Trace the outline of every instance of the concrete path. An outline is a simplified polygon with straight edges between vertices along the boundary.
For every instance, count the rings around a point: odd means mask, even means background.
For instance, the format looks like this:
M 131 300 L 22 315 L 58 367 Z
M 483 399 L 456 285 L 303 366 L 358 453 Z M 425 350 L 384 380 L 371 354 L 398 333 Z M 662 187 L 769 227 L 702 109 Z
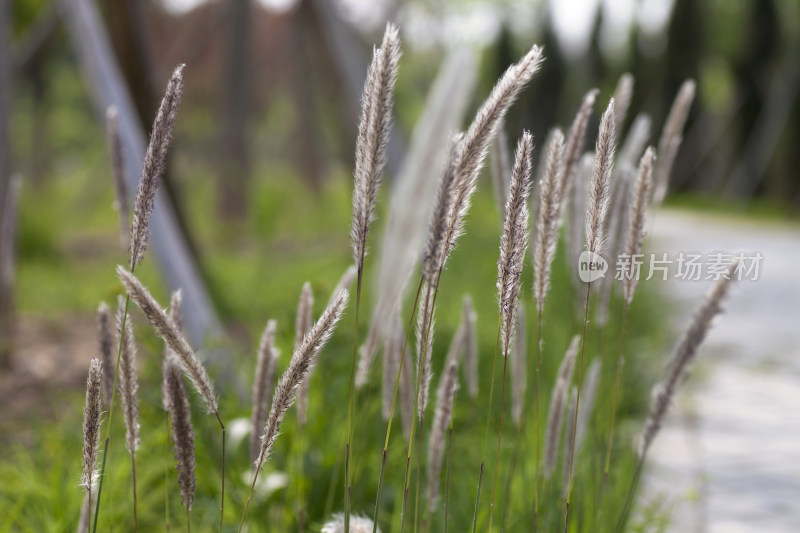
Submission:
M 726 533 L 752 532 L 793 533 L 800 531 L 800 226 L 664 210 L 653 215 L 647 249 L 658 254 L 668 252 L 673 259 L 683 252 L 760 252 L 763 256 L 757 281 L 741 281 L 733 290 L 722 317 L 718 319 L 701 352 L 700 361 L 672 409 L 667 423 L 654 444 L 640 505 L 659 501 L 672 511 L 672 524 L 668 531 Z M 664 294 L 676 304 L 672 324 L 677 338 L 713 281 L 686 281 L 673 278 L 663 283 Z

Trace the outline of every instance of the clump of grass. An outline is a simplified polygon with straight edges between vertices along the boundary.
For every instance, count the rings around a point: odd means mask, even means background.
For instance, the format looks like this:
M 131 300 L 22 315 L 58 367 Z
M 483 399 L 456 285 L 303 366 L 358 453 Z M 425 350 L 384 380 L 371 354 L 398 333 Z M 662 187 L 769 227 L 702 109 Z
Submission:
M 443 270 L 461 234 L 485 157 L 493 141 L 499 153 L 505 144 L 495 139 L 511 104 L 539 67 L 543 52 L 536 45 L 501 77 L 465 133 L 454 135 L 441 175 L 423 256 L 415 302 L 406 326 L 399 304 L 393 308 L 390 322 L 372 330 L 356 367 L 359 304 L 370 225 L 374 217 L 384 161 L 399 52 L 398 32 L 391 24 L 373 58 L 365 87 L 357 145 L 351 233 L 355 264 L 346 270 L 319 320 L 313 324 L 311 283 L 304 284 L 296 316 L 293 358 L 273 389 L 279 352 L 276 321 L 268 321 L 259 346 L 253 384 L 248 497 L 243 506 L 239 530 L 243 529 L 260 474 L 271 454 L 289 408 L 298 401 L 296 440 L 305 431 L 310 405 L 308 378 L 324 345 L 328 342 L 348 303 L 348 287 L 356 280 L 356 308 L 349 382 L 345 454 L 344 511 L 322 525 L 322 532 L 378 531 L 391 425 L 398 394 L 407 443 L 402 490 L 392 494 L 401 532 L 408 521 L 414 436 L 418 437 L 416 497 L 413 527 L 419 529 L 420 494 L 424 494 L 421 529 L 427 531 L 438 525 L 436 512 L 444 469 L 444 525 L 447 532 L 450 501 L 451 455 L 465 463 L 479 453 L 452 454 L 453 431 L 464 424 L 465 447 L 479 432 L 466 417 L 455 425 L 453 416 L 460 360 L 464 358 L 465 382 L 476 413 L 482 381 L 489 379 L 486 431 L 471 529 L 493 528 L 498 476 L 501 472 L 507 362 L 512 356 L 512 416 L 517 432 L 504 505 L 502 530 L 513 499 L 514 474 L 525 432 L 527 353 L 524 330 L 527 322 L 520 299 L 527 242 L 532 234 L 533 297 L 536 308 L 536 450 L 520 470 L 525 484 L 534 470 L 534 503 L 525 502 L 537 531 L 542 508 L 548 510 L 543 529 L 562 517 L 551 511 L 564 499 L 564 527 L 569 529 L 571 489 L 580 470 L 575 468 L 592 419 L 601 366 L 600 358 L 594 358 L 584 374 L 590 286 L 587 282 L 582 335 L 575 335 L 560 367 L 548 406 L 543 464 L 541 458 L 539 406 L 544 310 L 554 268 L 562 215 L 567 204 L 580 212 L 583 204 L 579 167 L 596 91 L 587 93 L 566 139 L 559 129 L 552 130 L 544 158 L 534 233 L 528 227 L 533 141 L 527 132 L 519 139 L 513 168 L 495 174 L 496 188 L 501 191 L 503 220 L 496 280 L 499 312 L 492 373 L 479 374 L 475 304 L 465 296 L 460 309 L 461 321 L 442 364 L 426 455 L 427 484 L 421 487 L 425 413 L 439 353 L 434 342 L 435 314 Z M 225 488 L 225 431 L 213 382 L 182 332 L 179 295 L 174 295 L 167 313 L 133 273 L 146 247 L 147 225 L 180 94 L 182 69 L 177 69 L 158 116 L 139 191 L 134 207 L 130 266 L 116 268 L 128 296 L 142 310 L 150 326 L 166 344 L 162 370 L 162 402 L 168 414 L 182 502 L 191 528 L 191 505 L 204 499 L 195 495 L 198 467 L 190 401 L 182 379 L 185 373 L 222 430 L 222 488 L 219 524 L 223 527 Z M 615 227 L 609 219 L 611 190 L 632 177 L 614 171 L 616 132 L 624 122 L 634 80 L 624 75 L 602 118 L 594 155 L 582 156 L 592 163 L 584 228 L 587 250 L 595 254 L 619 248 L 632 255 L 641 253 L 650 183 L 656 166 L 652 147 L 642 157 L 627 214 L 623 200 L 613 210 Z M 382 340 L 384 351 L 382 414 L 387 424 L 373 519 L 355 517 L 351 449 L 355 418 L 366 427 L 371 404 L 356 402 L 358 389 L 369 385 L 369 367 Z M 653 408 L 643 430 L 636 472 L 619 523 L 624 525 L 641 467 L 669 404 L 728 289 L 728 281 L 717 286 L 679 346 L 669 372 L 654 394 Z M 128 314 L 128 301 L 120 301 L 118 313 L 118 378 L 110 384 L 111 408 L 116 387 L 121 394 L 133 471 L 139 439 L 135 347 Z M 98 425 L 89 424 L 89 442 L 94 442 L 90 472 L 82 477 L 90 514 L 93 472 L 98 453 L 100 388 L 110 386 L 98 373 L 91 374 L 92 403 L 87 389 L 87 413 L 98 412 Z M 494 412 L 498 418 L 496 458 L 488 520 L 480 513 L 480 495 Z M 109 311 L 101 306 L 98 315 L 101 356 L 114 364 L 106 331 Z M 618 160 L 638 156 L 645 127 L 635 125 Z M 623 329 L 616 384 L 624 350 L 624 324 L 636 283 L 623 282 Z M 601 500 L 608 473 L 618 396 L 614 392 Z M 504 356 L 499 412 L 493 411 L 497 354 Z M 416 366 L 405 358 L 412 324 L 416 323 Z M 564 450 L 563 487 L 552 481 L 560 448 Z M 297 483 L 301 499 L 306 472 L 301 459 Z M 334 509 L 312 516 L 309 504 L 309 517 L 320 522 Z M 297 522 L 303 528 L 305 508 L 301 502 Z M 137 521 L 136 481 L 134 473 L 134 525 Z M 592 495 L 581 492 L 581 498 L 593 502 Z M 514 516 L 515 527 L 527 519 Z M 561 433 L 566 432 L 566 446 L 561 445 Z M 470 496 L 461 488 L 456 498 Z M 334 489 L 325 498 L 337 497 Z

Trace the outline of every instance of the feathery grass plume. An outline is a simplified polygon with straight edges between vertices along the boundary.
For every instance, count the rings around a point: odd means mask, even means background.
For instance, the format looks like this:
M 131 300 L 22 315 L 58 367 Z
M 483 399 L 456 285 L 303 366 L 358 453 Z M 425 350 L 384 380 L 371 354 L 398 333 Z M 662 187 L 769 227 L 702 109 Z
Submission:
M 528 230 L 528 214 L 527 199 L 530 193 L 531 183 L 533 139 L 530 133 L 525 131 L 518 143 L 505 212 L 506 212 L 500 244 L 500 255 L 498 261 L 497 289 L 502 323 L 502 344 L 504 356 L 507 356 L 516 325 L 516 314 L 521 282 L 521 277 L 527 244 Z
M 535 44 L 519 62 L 509 67 L 501 77 L 486 100 L 478 111 L 474 120 L 453 151 L 450 162 L 441 180 L 427 245 L 425 250 L 423 271 L 426 281 L 435 288 L 437 274 L 443 267 L 463 229 L 465 216 L 469 209 L 471 196 L 475 190 L 477 177 L 485 159 L 489 144 L 496 133 L 507 111 L 521 90 L 540 67 L 542 60 L 542 48 Z
M 452 356 L 448 356 L 446 366 L 441 376 L 437 392 L 437 400 L 429 443 L 427 473 L 428 480 L 427 491 L 427 496 L 429 511 L 433 512 L 437 503 L 439 488 L 439 480 L 445 448 L 444 438 L 450 422 L 455 394 L 458 387 L 457 378 L 459 359 L 456 354 L 460 352 L 460 349 L 453 350 L 452 346 L 462 343 L 460 330 L 454 337 L 451 347 Z
M 471 297 L 464 294 L 462 306 L 462 322 L 464 325 L 464 356 L 465 358 L 464 367 L 468 393 L 471 398 L 477 398 L 479 388 L 478 375 L 478 348 L 476 322 L 477 324 L 477 314 L 474 309 Z
M 274 393 L 271 408 L 261 438 L 261 446 L 255 465 L 255 475 L 257 475 L 266 460 L 277 437 L 280 429 L 280 425 L 287 411 L 294 401 L 298 387 L 313 366 L 320 351 L 332 335 L 333 331 L 343 312 L 348 300 L 348 291 L 344 289 L 339 292 L 337 296 L 305 336 L 302 345 L 295 351 L 288 367 L 279 380 Z
M 591 88 L 585 95 L 567 134 L 565 142 L 561 168 L 562 179 L 564 184 L 562 188 L 562 200 L 566 205 L 569 223 L 582 218 L 583 214 L 583 205 L 576 205 L 572 198 L 576 195 L 574 189 L 576 180 L 575 176 L 579 161 L 584 148 L 589 120 L 594 106 L 596 97 L 599 91 Z M 567 249 L 570 250 L 579 248 L 578 242 L 571 241 L 571 235 L 567 232 Z
M 613 97 L 609 103 L 608 107 L 602 117 L 596 145 L 594 163 L 589 193 L 588 207 L 586 217 L 586 236 L 587 250 L 592 253 L 601 254 L 604 248 L 605 238 L 604 226 L 607 213 L 609 198 L 609 182 L 611 174 L 616 140 L 614 127 L 615 113 L 615 103 Z
M 497 135 L 493 139 L 490 146 L 490 167 L 494 193 L 498 206 L 501 221 L 505 219 L 505 211 L 507 199 L 507 195 L 510 187 L 511 167 L 510 155 L 508 147 L 508 142 L 506 134 L 502 124 L 499 124 Z
M 101 361 L 104 369 L 116 368 L 113 357 L 113 336 L 112 332 L 110 310 L 108 306 L 105 302 L 101 302 L 98 308 L 97 317 L 98 342 Z M 109 371 L 103 373 L 102 388 L 103 398 L 106 406 L 110 406 L 114 384 L 114 374 Z
M 432 297 L 423 300 L 417 315 L 416 336 L 417 370 L 420 374 L 419 389 L 417 393 L 417 416 L 421 420 L 428 402 L 429 396 L 430 384 L 432 377 L 432 362 L 431 358 L 435 326 L 434 311 L 432 307 Z M 423 283 L 420 295 L 428 292 L 428 283 Z
M 585 218 L 588 205 L 588 190 L 594 164 L 594 153 L 588 150 L 580 158 L 573 172 L 572 197 L 567 201 L 567 230 L 565 234 L 565 247 L 569 265 L 578 265 L 580 253 L 585 249 Z M 577 292 L 582 285 L 577 268 L 570 268 L 571 280 Z
M 153 124 L 149 144 L 145 155 L 137 193 L 134 203 L 133 220 L 130 229 L 130 249 L 131 255 L 130 266 L 131 270 L 141 262 L 148 243 L 149 231 L 149 223 L 154 205 L 156 192 L 163 174 L 166 167 L 166 154 L 172 139 L 172 132 L 178 107 L 182 96 L 183 88 L 183 73 L 184 65 L 179 65 L 172 74 Z
M 82 471 L 81 486 L 85 488 L 88 494 L 95 479 L 95 465 L 97 461 L 101 419 L 101 383 L 103 370 L 101 360 L 93 358 L 90 363 L 87 380 L 85 405 L 84 409 L 83 432 Z
M 131 299 L 137 304 L 158 335 L 174 353 L 179 364 L 197 391 L 203 399 L 209 412 L 218 413 L 218 407 L 212 383 L 205 369 L 197 357 L 183 334 L 174 322 L 166 314 L 150 293 L 133 274 L 118 265 L 116 270 L 118 275 Z
M 349 522 L 349 531 L 352 533 L 373 533 L 373 531 L 380 533 L 380 529 L 368 518 L 359 516 L 351 516 Z M 321 533 L 345 533 L 345 518 L 343 513 L 338 513 L 333 515 L 332 519 L 327 522 L 322 526 Z
M 564 176 L 561 171 L 564 151 L 564 140 L 563 133 L 557 129 L 551 135 L 551 139 L 548 146 L 544 173 L 539 185 L 539 199 L 540 203 L 533 251 L 534 272 L 533 297 L 536 302 L 538 314 L 542 314 L 546 295 L 549 289 L 551 268 L 558 241 L 558 235 L 561 223 L 562 189 L 564 182 Z
M 576 419 L 577 413 L 578 394 L 576 387 L 572 387 L 569 393 L 569 400 L 567 410 L 566 426 L 565 430 L 566 436 L 565 444 L 566 444 L 564 457 L 563 470 L 563 483 L 562 498 L 566 499 L 568 496 L 570 485 L 571 466 L 570 451 L 574 450 L 576 426 L 569 421 Z
M 634 120 L 617 155 L 616 166 L 617 170 L 627 166 L 635 168 L 646 146 L 650 136 L 651 120 L 647 114 L 641 113 Z
M 628 228 L 628 218 L 634 180 L 629 176 L 635 173 L 635 169 L 629 166 L 618 168 L 615 174 L 616 178 L 612 182 L 610 188 L 610 201 L 608 215 L 606 219 L 607 249 L 606 253 L 610 263 L 615 264 L 624 244 L 625 234 Z M 609 310 L 613 286 L 615 280 L 614 276 L 608 275 L 598 280 L 594 284 L 599 294 L 595 311 L 595 318 L 599 326 L 605 326 L 609 318 Z
M 516 333 L 514 337 L 514 347 L 511 354 L 512 358 L 512 419 L 516 427 L 519 427 L 521 423 L 525 399 L 527 384 L 527 356 L 526 313 L 524 303 L 519 303 L 516 322 Z
M 469 47 L 455 47 L 447 56 L 428 95 L 421 117 L 416 126 L 401 170 L 393 185 L 389 215 L 382 243 L 379 274 L 376 285 L 379 291 L 363 355 L 366 360 L 372 361 L 380 344 L 393 336 L 392 326 L 396 311 L 401 305 L 404 291 L 420 255 L 436 194 L 437 182 L 431 175 L 439 176 L 447 162 L 450 149 L 452 133 L 459 125 L 475 82 L 475 55 Z
M 731 283 L 738 267 L 738 260 L 734 260 L 729 266 L 726 274 L 717 281 L 707 296 L 705 301 L 695 314 L 689 327 L 677 344 L 664 379 L 653 388 L 652 395 L 652 406 L 639 441 L 638 452 L 640 457 L 644 458 L 652 442 L 660 428 L 664 417 L 679 386 L 685 379 L 689 368 L 696 357 L 698 349 L 704 340 L 711 326 L 712 320 L 722 311 L 722 302 L 729 291 Z
M 548 151 L 554 140 L 556 132 L 562 133 L 562 146 L 563 144 L 563 134 L 559 128 L 555 127 L 548 131 L 545 141 L 542 145 L 543 149 L 539 151 L 538 159 L 534 165 L 534 176 L 531 181 L 536 186 L 532 188 L 531 195 L 529 199 L 530 209 L 530 217 L 533 223 L 531 227 L 529 237 L 531 260 L 533 261 L 534 248 L 532 244 L 536 242 L 538 229 L 536 223 L 538 222 L 541 199 L 541 190 L 547 168 L 547 159 L 549 155 Z
M 619 136 L 621 135 L 629 107 L 633 96 L 634 78 L 630 73 L 624 73 L 619 79 L 613 96 L 615 103 L 615 130 Z
M 554 471 L 557 458 L 564 417 L 564 412 L 567 401 L 567 396 L 579 347 L 580 338 L 577 334 L 572 340 L 570 345 L 566 352 L 558 371 L 549 406 L 545 438 L 544 461 L 544 479 L 549 479 Z M 571 424 L 567 423 L 567 427 L 571 428 Z
M 136 365 L 136 347 L 130 318 L 122 322 L 125 314 L 125 299 L 119 295 L 117 304 L 115 338 L 116 343 L 121 346 L 118 380 L 118 389 L 121 396 L 123 413 L 126 429 L 126 449 L 133 455 L 138 448 L 139 442 L 139 429 L 138 422 L 139 408 L 137 395 L 138 387 L 138 381 Z
M 647 204 L 649 199 L 655 153 L 653 148 L 649 147 L 642 158 L 639 167 L 638 174 L 633 194 L 633 201 L 630 206 L 630 213 L 628 217 L 628 231 L 624 247 L 625 253 L 628 257 L 632 258 L 641 253 L 644 239 L 646 232 L 645 225 Z M 631 303 L 638 280 L 638 276 L 632 274 L 633 261 L 631 261 L 628 275 L 623 275 L 624 294 L 627 306 Z
M 118 114 L 118 109 L 114 106 L 109 106 L 106 113 L 107 130 L 107 134 L 112 177 L 114 182 L 114 189 L 115 197 L 114 208 L 118 213 L 120 232 L 121 245 L 124 250 L 128 250 L 128 239 L 130 228 L 127 188 L 124 178 L 124 161 L 122 151 L 121 140 L 119 135 Z
M 668 190 L 670 174 L 674 161 L 683 139 L 683 131 L 695 96 L 696 86 L 694 80 L 688 79 L 682 85 L 674 101 L 667 119 L 664 125 L 658 147 L 659 158 L 654 170 L 654 181 L 655 185 L 653 197 L 654 203 L 661 204 Z
M 393 333 L 384 341 L 383 362 L 382 401 L 382 413 L 384 420 L 388 420 L 391 414 L 392 405 L 394 400 L 394 390 L 397 373 L 402 355 L 404 341 L 403 326 L 399 311 L 395 315 Z
M 297 351 L 302 345 L 305 336 L 311 328 L 313 321 L 313 295 L 310 283 L 306 282 L 303 287 L 298 305 L 295 327 L 295 332 L 294 351 Z M 297 393 L 297 412 L 298 422 L 302 427 L 307 423 L 307 413 L 309 386 L 311 374 L 313 370 L 312 366 L 299 386 Z
M 366 245 L 369 226 L 375 215 L 375 206 L 385 163 L 390 131 L 393 93 L 400 53 L 398 30 L 396 26 L 390 23 L 386 27 L 381 48 L 374 51 L 372 61 L 368 70 L 362 100 L 362 110 L 356 144 L 356 156 L 354 176 L 353 217 L 351 232 L 354 262 L 360 267 L 367 252 Z
M 252 399 L 253 408 L 251 422 L 250 456 L 251 462 L 255 462 L 259 449 L 259 430 L 265 424 L 276 371 L 277 363 L 280 353 L 274 344 L 276 328 L 276 320 L 269 320 L 262 334 L 259 345 L 255 375 L 253 386 Z
M 195 489 L 195 455 L 194 442 L 195 436 L 191 421 L 191 408 L 175 352 L 168 349 L 163 361 L 162 401 L 165 409 L 169 414 L 172 427 L 172 438 L 174 449 L 174 455 L 177 465 L 178 480 L 183 504 L 187 509 L 192 506 Z M 171 309 L 174 314 L 178 308 L 173 306 Z
M 587 370 L 581 392 L 581 408 L 578 414 L 575 440 L 575 457 L 579 456 L 582 445 L 585 440 L 596 398 L 601 367 L 601 361 L 598 359 L 594 359 Z

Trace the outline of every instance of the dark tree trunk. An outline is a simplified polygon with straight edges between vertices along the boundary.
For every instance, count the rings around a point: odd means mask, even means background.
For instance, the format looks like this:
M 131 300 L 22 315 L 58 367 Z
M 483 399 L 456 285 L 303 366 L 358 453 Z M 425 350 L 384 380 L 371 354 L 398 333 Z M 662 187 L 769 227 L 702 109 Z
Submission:
M 218 213 L 227 220 L 244 218 L 246 214 L 249 165 L 249 156 L 247 143 L 248 133 L 249 90 L 248 59 L 250 36 L 250 20 L 252 9 L 250 0 L 229 0 L 228 48 L 223 68 L 222 93 L 222 135 L 221 146 L 222 150 L 218 180 Z
M 13 231 L 5 226 L 14 222 L 9 215 L 9 208 L 12 198 L 10 168 L 10 146 L 9 129 L 11 108 L 10 104 L 11 74 L 9 53 L 10 45 L 10 2 L 2 1 L 0 5 L 0 250 L 4 255 L 13 249 Z M 13 256 L 0 258 L 0 368 L 7 368 L 10 363 L 12 344 L 14 319 L 13 298 L 13 272 L 14 264 Z M 1 242 L 10 238 L 12 242 Z

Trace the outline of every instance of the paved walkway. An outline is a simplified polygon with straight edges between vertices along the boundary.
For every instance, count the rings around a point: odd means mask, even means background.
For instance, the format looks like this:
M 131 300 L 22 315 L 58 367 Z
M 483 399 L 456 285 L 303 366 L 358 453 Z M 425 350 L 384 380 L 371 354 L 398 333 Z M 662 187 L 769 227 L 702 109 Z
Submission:
M 800 227 L 662 210 L 652 218 L 649 251 L 660 253 L 736 251 L 760 252 L 763 256 L 758 281 L 744 281 L 734 287 L 722 317 L 718 319 L 701 352 L 700 361 L 673 408 L 667 424 L 654 444 L 643 499 L 650 502 L 666 496 L 665 504 L 673 507 L 671 531 L 725 533 L 753 532 L 792 533 L 800 532 Z M 712 282 L 673 280 L 665 282 L 665 294 L 677 305 L 672 327 L 679 336 Z

